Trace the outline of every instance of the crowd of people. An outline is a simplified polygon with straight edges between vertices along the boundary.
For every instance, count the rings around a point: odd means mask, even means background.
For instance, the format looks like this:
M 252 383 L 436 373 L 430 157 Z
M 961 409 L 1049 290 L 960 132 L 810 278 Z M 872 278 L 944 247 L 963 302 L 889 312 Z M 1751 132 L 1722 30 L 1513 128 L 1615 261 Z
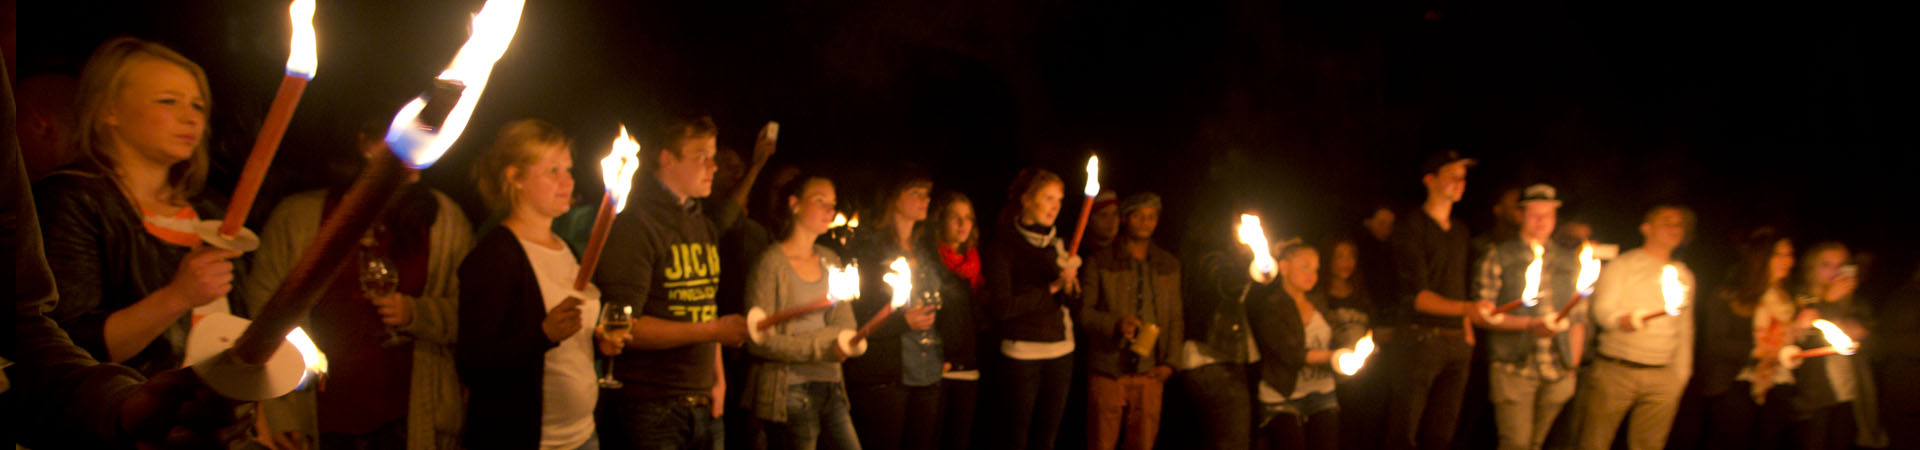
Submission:
M 403 190 L 331 282 L 303 326 L 329 361 L 323 381 L 241 411 L 252 418 L 219 439 L 268 448 L 843 449 L 1445 448 L 1474 445 L 1473 414 L 1485 413 L 1499 448 L 1882 448 L 1920 445 L 1920 405 L 1906 380 L 1920 365 L 1920 286 L 1870 312 L 1854 295 L 1861 275 L 1845 244 L 1799 242 L 1769 227 L 1751 232 L 1722 286 L 1703 290 L 1675 251 L 1693 239 L 1694 213 L 1671 203 L 1644 210 L 1640 245 L 1592 268 L 1590 227 L 1559 223 L 1560 192 L 1545 183 L 1502 191 L 1503 230 L 1475 236 L 1457 213 L 1474 160 L 1451 150 L 1437 153 L 1406 181 L 1423 183 L 1427 197 L 1413 209 L 1378 208 L 1352 220 L 1355 232 L 1309 241 L 1275 238 L 1268 249 L 1230 243 L 1169 251 L 1156 235 L 1167 199 L 1150 192 L 1094 194 L 1086 225 L 1060 221 L 1070 182 L 1042 167 L 1020 170 L 997 213 L 982 222 L 970 197 L 908 170 L 890 179 L 858 228 L 835 224 L 845 207 L 833 173 L 774 169 L 760 191 L 753 187 L 777 152 L 774 136 L 761 134 L 748 158 L 720 149 L 712 120 L 689 117 L 641 132 L 643 166 L 585 290 L 573 285 L 595 207 L 575 202 L 576 148 L 565 130 L 537 118 L 508 122 L 471 166 L 471 179 L 491 215 L 476 222 L 444 193 L 417 183 Z M 202 245 L 191 224 L 224 214 L 206 188 L 208 82 L 199 65 L 158 44 L 123 37 L 100 46 L 78 79 L 71 163 L 33 177 L 19 261 L 21 321 L 51 319 L 73 342 L 58 361 L 90 376 L 57 376 L 19 351 L 8 374 L 55 412 L 27 423 L 73 422 L 22 433 L 60 435 L 69 440 L 31 440 L 47 448 L 176 436 L 145 423 L 186 409 L 156 413 L 137 395 L 179 376 L 196 308 L 223 303 L 235 315 L 258 313 L 345 194 L 345 185 L 289 195 L 270 207 L 258 251 L 245 254 Z M 829 297 L 831 274 L 857 265 L 859 295 L 767 327 L 751 326 L 746 311 L 786 311 Z M 33 295 L 28 265 L 49 268 L 54 295 Z M 38 328 L 20 326 L 21 345 L 57 353 Z M 1835 330 L 1861 344 L 1818 355 Z M 912 292 L 896 293 L 888 278 L 908 274 Z M 377 134 L 367 134 L 360 150 L 382 152 Z M 109 413 L 82 412 L 76 402 L 102 405 Z

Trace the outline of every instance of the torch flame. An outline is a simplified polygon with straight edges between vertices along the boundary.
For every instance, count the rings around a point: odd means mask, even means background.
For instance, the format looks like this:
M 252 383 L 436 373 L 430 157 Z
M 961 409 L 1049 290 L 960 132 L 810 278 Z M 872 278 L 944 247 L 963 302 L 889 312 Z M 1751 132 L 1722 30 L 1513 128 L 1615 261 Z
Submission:
M 1525 275 L 1525 285 L 1521 299 L 1525 305 L 1531 307 L 1538 303 L 1539 292 L 1543 269 L 1544 251 L 1544 245 L 1537 243 L 1531 243 L 1531 249 L 1534 257 L 1527 267 Z
M 859 223 L 859 219 L 857 213 L 846 222 L 846 226 L 850 229 L 856 229 L 860 226 Z
M 1820 331 L 1827 342 L 1834 348 L 1836 352 L 1842 355 L 1852 355 L 1858 348 L 1858 344 L 1851 339 L 1848 335 L 1835 324 L 1824 319 L 1817 319 L 1811 324 Z
M 1087 176 L 1087 182 L 1085 188 L 1084 193 L 1087 198 L 1092 198 L 1097 196 L 1101 188 L 1098 179 L 1099 170 L 1097 154 L 1089 158 L 1086 168 Z
M 602 172 L 606 191 L 610 196 L 616 214 L 622 211 L 627 202 L 631 182 L 641 163 L 637 155 L 640 147 L 627 132 L 625 127 L 621 124 L 619 136 L 613 141 L 609 155 L 601 160 Z
M 396 154 L 417 170 L 430 166 L 440 158 L 462 134 L 485 88 L 493 66 L 507 48 L 516 32 L 525 0 L 493 0 L 486 3 L 472 21 L 472 33 L 445 71 L 437 79 L 461 83 L 465 88 L 439 129 L 431 130 L 417 119 L 426 104 L 426 99 L 417 97 L 401 109 L 390 126 L 386 141 Z
M 1591 242 L 1583 243 L 1579 257 L 1580 261 L 1580 269 L 1577 282 L 1579 292 L 1590 295 L 1600 273 L 1601 263 L 1593 256 L 1594 252 Z
M 892 297 L 891 306 L 897 309 L 905 307 L 910 300 L 912 287 L 911 278 L 911 269 L 905 257 L 898 257 L 889 265 L 889 272 L 883 275 L 883 281 L 892 288 Z
M 1664 304 L 1667 314 L 1671 316 L 1676 316 L 1680 314 L 1680 310 L 1684 303 L 1690 288 L 1680 281 L 1677 269 L 1674 265 L 1668 264 L 1663 267 L 1661 278 L 1661 284 L 1664 300 Z
M 832 302 L 837 302 L 855 299 L 859 298 L 860 281 L 857 263 L 849 263 L 842 267 L 836 268 L 829 266 L 827 274 L 828 290 L 827 299 Z
M 292 24 L 290 44 L 290 52 L 286 68 L 287 73 L 311 80 L 317 68 L 316 34 L 312 26 L 312 20 L 316 7 L 313 0 L 294 0 L 288 8 Z
M 1239 242 L 1248 245 L 1254 254 L 1254 256 L 1250 269 L 1252 276 L 1257 279 L 1273 274 L 1277 271 L 1277 263 L 1272 256 L 1266 236 L 1262 228 L 1259 217 L 1251 214 L 1243 214 L 1238 229 Z
M 1345 375 L 1352 376 L 1358 372 L 1366 360 L 1376 348 L 1370 331 L 1355 343 L 1354 350 L 1350 353 L 1341 354 L 1335 362 L 1335 369 Z
M 839 228 L 847 225 L 848 220 L 844 214 L 840 213 L 836 213 L 836 214 L 829 228 Z
M 323 374 L 327 373 L 327 361 L 323 354 L 302 328 L 297 327 L 287 334 L 286 339 L 296 347 L 310 373 Z

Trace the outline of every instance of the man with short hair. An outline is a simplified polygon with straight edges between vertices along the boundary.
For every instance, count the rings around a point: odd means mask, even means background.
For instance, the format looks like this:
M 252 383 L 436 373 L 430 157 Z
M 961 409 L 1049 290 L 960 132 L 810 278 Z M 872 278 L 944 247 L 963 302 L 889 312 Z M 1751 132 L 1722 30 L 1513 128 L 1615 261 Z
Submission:
M 1158 431 L 1164 382 L 1173 375 L 1172 357 L 1177 356 L 1184 336 L 1180 285 L 1180 263 L 1172 254 L 1151 242 L 1162 209 L 1160 197 L 1152 193 L 1131 194 L 1117 209 L 1124 225 L 1119 241 L 1088 259 L 1088 270 L 1082 271 L 1084 299 L 1079 323 L 1085 336 L 1088 371 L 1088 440 L 1090 449 L 1110 450 L 1123 440 L 1129 449 L 1151 449 Z
M 1544 183 L 1526 187 L 1517 203 L 1521 218 L 1516 238 L 1493 244 L 1481 259 L 1477 272 L 1478 299 L 1497 304 L 1523 302 L 1523 306 L 1490 322 L 1487 338 L 1489 395 L 1498 432 L 1500 450 L 1536 450 L 1542 447 L 1551 424 L 1575 392 L 1574 371 L 1578 364 L 1574 343 L 1585 332 L 1577 310 L 1563 318 L 1557 316 L 1574 299 L 1579 265 L 1575 251 L 1552 242 L 1560 201 L 1554 188 Z M 1530 280 L 1536 292 L 1527 294 Z
M 642 148 L 649 175 L 633 182 L 635 204 L 613 223 L 595 280 L 610 307 L 633 307 L 632 340 L 614 361 L 613 374 L 625 387 L 603 390 L 599 417 L 601 441 L 606 448 L 677 449 L 707 449 L 714 445 L 715 420 L 723 413 L 726 386 L 719 345 L 738 346 L 748 337 L 743 318 L 737 315 L 718 316 L 715 296 L 720 276 L 719 227 L 704 214 L 696 200 L 708 196 L 716 168 L 714 159 L 717 130 L 709 118 L 676 121 L 654 135 L 657 140 Z
M 1079 253 L 1083 258 L 1090 257 L 1115 244 L 1119 232 L 1122 219 L 1122 214 L 1117 207 L 1120 203 L 1116 192 L 1112 190 L 1102 190 L 1093 200 L 1093 206 L 1089 215 L 1085 238 Z
M 1450 150 L 1435 154 L 1424 163 L 1422 180 L 1428 195 L 1421 208 L 1407 213 L 1394 228 L 1391 240 L 1394 255 L 1402 326 L 1387 348 L 1398 366 L 1399 379 L 1393 386 L 1384 447 L 1390 449 L 1445 448 L 1451 445 L 1463 400 L 1472 354 L 1467 324 L 1484 324 L 1492 303 L 1468 301 L 1468 231 L 1465 224 L 1451 217 L 1452 207 L 1464 196 L 1467 169 L 1477 162 Z
M 1628 446 L 1636 450 L 1664 448 L 1682 394 L 1692 371 L 1695 332 L 1693 314 L 1695 277 L 1685 264 L 1673 258 L 1674 250 L 1685 242 L 1694 222 L 1692 212 L 1683 206 L 1661 205 L 1648 212 L 1640 228 L 1645 240 L 1644 246 L 1619 256 L 1603 268 L 1590 304 L 1599 337 L 1592 367 L 1581 383 L 1585 411 L 1578 448 L 1596 450 L 1609 449 L 1622 419 L 1629 415 Z M 1662 283 L 1664 268 L 1674 267 L 1680 283 L 1689 288 L 1676 317 L 1645 318 L 1645 314 L 1667 309 Z

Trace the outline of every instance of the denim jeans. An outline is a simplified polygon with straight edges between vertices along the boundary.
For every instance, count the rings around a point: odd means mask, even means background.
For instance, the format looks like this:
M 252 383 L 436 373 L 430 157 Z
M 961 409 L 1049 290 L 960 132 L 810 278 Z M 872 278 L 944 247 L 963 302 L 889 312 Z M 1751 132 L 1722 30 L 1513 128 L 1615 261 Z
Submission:
M 849 413 L 849 404 L 843 384 L 835 382 L 809 382 L 800 384 L 790 384 L 788 388 L 785 423 L 763 421 L 761 425 L 767 437 L 767 448 L 775 450 L 812 450 L 819 448 L 834 450 L 861 450 L 861 446 Z
M 607 448 L 649 450 L 710 450 L 714 443 L 715 422 L 710 404 L 690 398 L 669 398 L 645 400 L 634 400 L 623 398 L 616 394 L 610 395 L 605 391 L 598 406 L 598 435 L 601 446 Z

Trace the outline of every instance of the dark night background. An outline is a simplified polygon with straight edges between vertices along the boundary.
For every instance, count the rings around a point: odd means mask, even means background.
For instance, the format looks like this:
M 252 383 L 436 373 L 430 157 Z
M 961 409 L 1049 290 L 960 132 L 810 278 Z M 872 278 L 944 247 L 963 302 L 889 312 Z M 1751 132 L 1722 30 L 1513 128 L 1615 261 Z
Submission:
M 1467 201 L 1454 213 L 1486 231 L 1496 186 L 1541 181 L 1555 183 L 1568 202 L 1561 217 L 1593 220 L 1599 240 L 1637 247 L 1639 214 L 1656 202 L 1685 202 L 1701 212 L 1700 235 L 1686 256 L 1709 282 L 1725 268 L 1729 235 L 1765 223 L 1790 229 L 1800 245 L 1834 238 L 1879 256 L 1870 273 L 1868 294 L 1906 280 L 1920 246 L 1911 234 L 1914 151 L 1914 12 L 1817 5 L 1680 5 L 1673 2 L 1280 2 L 1258 1 L 613 2 L 535 1 L 530 3 L 466 136 L 425 178 L 481 214 L 467 176 L 468 163 L 506 120 L 533 116 L 556 122 L 576 137 L 581 198 L 598 198 L 597 164 L 620 121 L 639 126 L 672 114 L 711 113 L 722 127 L 721 144 L 747 151 L 758 124 L 777 119 L 784 127 L 776 160 L 827 171 L 841 183 L 841 199 L 868 204 L 879 178 L 908 166 L 932 173 L 940 187 L 964 190 L 990 218 L 1019 168 L 1036 165 L 1061 173 L 1075 195 L 1087 153 L 1102 155 L 1104 184 L 1126 193 L 1154 189 L 1169 199 L 1162 243 L 1174 247 L 1203 232 L 1225 238 L 1233 209 L 1258 208 L 1286 235 L 1350 231 L 1372 203 L 1410 206 L 1421 197 L 1416 166 L 1424 153 L 1453 147 L 1484 162 L 1471 173 Z M 76 74 L 90 49 L 113 34 L 129 34 L 166 43 L 207 67 L 213 87 L 214 191 L 229 190 L 279 80 L 286 50 L 287 21 L 281 1 L 221 0 L 189 2 L 37 2 L 18 4 L 16 79 L 47 73 Z M 319 1 L 320 63 L 252 218 L 256 229 L 278 197 L 331 182 L 324 167 L 350 157 L 354 131 L 367 123 L 385 123 L 399 105 L 424 89 L 465 38 L 464 25 L 478 1 Z M 1068 199 L 1061 223 L 1071 223 L 1079 200 Z

